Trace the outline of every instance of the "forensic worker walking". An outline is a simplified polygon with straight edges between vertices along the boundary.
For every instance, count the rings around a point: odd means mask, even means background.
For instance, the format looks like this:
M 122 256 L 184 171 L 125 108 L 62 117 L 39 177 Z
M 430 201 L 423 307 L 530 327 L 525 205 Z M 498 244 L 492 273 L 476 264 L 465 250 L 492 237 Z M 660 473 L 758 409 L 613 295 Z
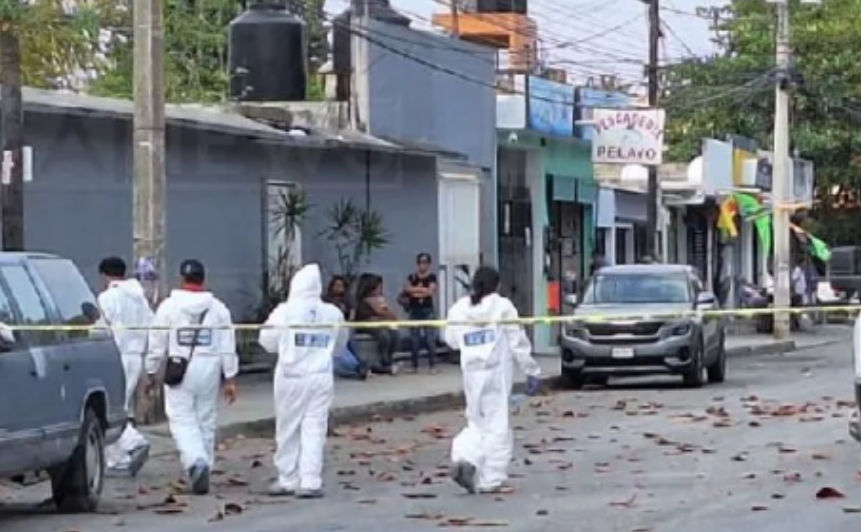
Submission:
M 498 493 L 508 479 L 507 469 L 512 457 L 513 439 L 509 423 L 511 390 L 513 382 L 513 367 L 515 360 L 527 377 L 527 393 L 534 396 L 539 390 L 540 367 L 531 355 L 531 344 L 520 324 L 497 324 L 493 321 L 518 319 L 518 313 L 510 300 L 498 294 L 499 276 L 497 271 L 488 267 L 481 267 L 476 271 L 472 283 L 472 294 L 457 301 L 449 311 L 447 321 L 456 323 L 445 328 L 445 342 L 454 349 L 459 350 L 466 406 L 465 416 L 468 424 L 453 440 L 451 452 L 452 476 L 456 483 L 471 493 Z M 472 325 L 458 325 L 457 322 L 472 322 Z
M 223 386 L 225 399 L 230 405 L 237 399 L 234 379 L 238 372 L 235 335 L 230 313 L 226 306 L 204 287 L 205 269 L 201 262 L 191 259 L 183 261 L 180 268 L 181 288 L 173 290 L 157 309 L 150 334 L 146 368 L 152 386 L 165 358 L 163 375 L 166 411 L 170 431 L 180 455 L 183 467 L 188 472 L 192 494 L 208 494 L 210 475 L 214 462 L 219 390 Z
M 148 327 L 154 317 L 143 288 L 138 279 L 126 279 L 127 268 L 125 262 L 120 257 L 107 257 L 100 262 L 99 271 L 104 280 L 105 288 L 98 296 L 98 302 L 104 323 L 112 328 L 113 336 L 121 355 L 126 380 L 125 403 L 129 421 L 120 439 L 106 450 L 106 462 L 109 469 L 135 476 L 148 458 L 149 445 L 146 439 L 135 427 L 133 421 L 133 403 L 139 381 L 142 375 L 144 357 L 147 351 Z
M 279 353 L 274 376 L 274 396 L 276 419 L 276 450 L 274 462 L 279 476 L 270 490 L 272 496 L 296 495 L 301 498 L 318 498 L 322 496 L 322 480 L 323 456 L 328 426 L 328 416 L 334 393 L 333 358 L 346 344 L 347 329 L 338 326 L 344 322 L 344 315 L 338 307 L 322 300 L 322 284 L 319 265 L 310 263 L 298 271 L 291 280 L 288 299 L 272 311 L 259 335 L 259 343 L 266 351 Z M 302 324 L 336 324 L 331 328 L 302 328 Z

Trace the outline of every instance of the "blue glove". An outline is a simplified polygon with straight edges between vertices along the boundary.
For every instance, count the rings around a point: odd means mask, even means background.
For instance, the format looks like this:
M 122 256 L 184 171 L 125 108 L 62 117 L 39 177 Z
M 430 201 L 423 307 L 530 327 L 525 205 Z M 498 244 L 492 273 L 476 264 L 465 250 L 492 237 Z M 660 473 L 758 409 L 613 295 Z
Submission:
M 527 395 L 534 396 L 538 394 L 540 390 L 541 386 L 541 381 L 538 377 L 532 376 L 527 376 L 526 385 Z

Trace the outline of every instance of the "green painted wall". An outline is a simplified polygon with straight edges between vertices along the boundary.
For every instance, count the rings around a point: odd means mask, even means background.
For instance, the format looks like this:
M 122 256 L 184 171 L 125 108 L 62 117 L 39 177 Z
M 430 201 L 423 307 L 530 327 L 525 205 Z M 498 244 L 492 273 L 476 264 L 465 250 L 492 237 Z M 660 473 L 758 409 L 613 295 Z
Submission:
M 546 174 L 583 180 L 595 186 L 593 166 L 591 160 L 591 144 L 578 139 L 560 140 L 527 131 L 517 131 L 517 142 L 510 142 L 510 132 L 499 132 L 498 139 L 499 145 L 510 148 L 533 150 L 540 154 L 539 163 L 534 170 L 538 173 L 530 183 L 533 201 L 533 224 L 536 229 L 533 235 L 533 263 L 536 272 L 543 272 L 544 255 L 543 236 L 543 227 L 547 225 L 549 218 L 548 207 L 546 203 Z M 594 248 L 595 228 L 595 213 L 596 205 L 584 205 L 584 236 L 581 271 L 585 271 Z M 547 311 L 547 279 L 542 273 L 533 280 L 534 308 L 533 315 L 544 315 Z M 537 326 L 534 338 L 535 350 L 540 353 L 554 352 L 556 341 L 552 338 L 550 326 Z M 545 146 L 541 146 L 541 138 L 545 138 Z

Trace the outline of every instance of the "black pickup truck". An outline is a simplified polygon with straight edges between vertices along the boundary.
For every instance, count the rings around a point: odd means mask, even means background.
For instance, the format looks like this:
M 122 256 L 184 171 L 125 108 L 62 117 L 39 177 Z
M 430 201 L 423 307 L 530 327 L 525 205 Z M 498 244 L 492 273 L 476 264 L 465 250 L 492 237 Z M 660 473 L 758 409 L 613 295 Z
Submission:
M 835 293 L 839 295 L 842 299 L 849 300 L 857 294 L 861 293 L 861 246 L 842 246 L 833 248 L 830 262 L 829 275 L 831 286 Z

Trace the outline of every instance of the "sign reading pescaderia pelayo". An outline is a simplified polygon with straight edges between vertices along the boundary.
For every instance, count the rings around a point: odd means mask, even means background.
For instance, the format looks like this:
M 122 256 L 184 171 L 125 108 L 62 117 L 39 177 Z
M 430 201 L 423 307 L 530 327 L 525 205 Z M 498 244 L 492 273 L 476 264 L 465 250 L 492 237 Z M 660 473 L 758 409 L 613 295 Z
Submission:
M 665 111 L 660 109 L 594 109 L 592 119 L 594 134 L 592 141 L 592 163 L 615 164 L 661 165 L 662 161 L 665 117 Z

